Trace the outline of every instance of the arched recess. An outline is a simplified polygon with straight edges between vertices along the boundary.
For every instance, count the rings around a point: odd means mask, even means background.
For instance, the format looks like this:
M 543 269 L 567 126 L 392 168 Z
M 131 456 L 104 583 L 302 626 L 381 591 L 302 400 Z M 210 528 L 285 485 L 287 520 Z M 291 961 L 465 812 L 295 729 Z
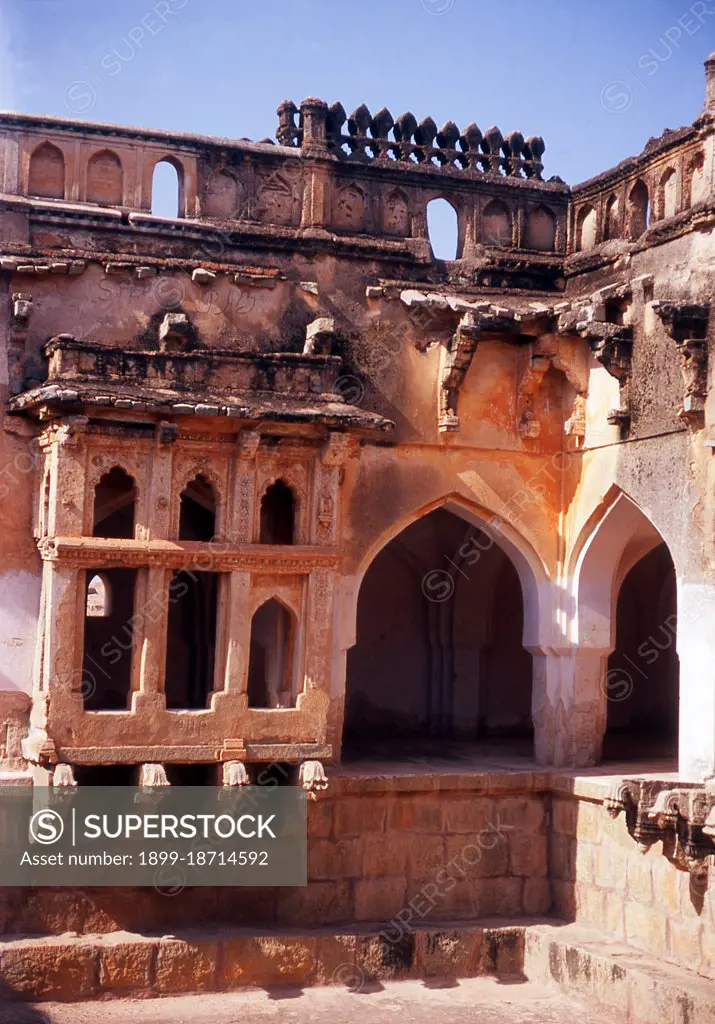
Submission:
M 44 198 L 64 199 L 65 191 L 65 163 L 63 154 L 60 149 L 47 141 L 39 146 L 33 153 L 30 160 L 28 186 L 28 195 Z
M 199 474 L 190 481 L 180 495 L 179 524 L 179 540 L 206 542 L 213 540 L 216 535 L 217 500 L 215 491 L 210 481 L 203 474 Z
M 668 218 L 674 216 L 677 211 L 677 187 L 678 181 L 675 169 L 671 167 L 665 171 L 660 180 L 658 188 L 658 207 L 659 219 Z
M 275 545 L 292 545 L 295 541 L 296 501 L 292 488 L 280 478 L 267 487 L 261 501 L 259 543 Z
M 677 731 L 679 676 L 676 642 L 676 580 L 672 557 L 661 534 L 644 513 L 627 495 L 615 488 L 605 501 L 605 511 L 587 525 L 573 554 L 571 640 L 576 648 L 573 685 L 572 717 L 591 733 L 576 739 L 582 750 L 590 746 L 592 764 L 604 756 L 624 761 L 655 756 L 673 756 Z
M 513 246 L 512 229 L 512 220 L 510 212 L 507 206 L 499 200 L 491 200 L 485 207 L 482 214 L 482 221 L 481 240 L 483 244 L 500 248 L 506 248 Z
M 586 205 L 579 212 L 577 220 L 577 230 L 576 247 L 578 251 L 587 250 L 593 248 L 597 242 L 597 213 L 594 207 L 590 205 Z
M 92 535 L 96 537 L 130 539 L 134 537 L 136 499 L 137 491 L 134 479 L 119 466 L 115 466 L 101 477 L 95 488 L 94 496 L 93 525 Z
M 546 572 L 538 556 L 512 527 L 452 497 L 425 508 L 397 526 L 368 556 L 354 582 L 353 601 L 346 612 L 356 632 L 348 638 L 344 733 L 347 756 L 369 754 L 372 741 L 382 739 L 388 757 L 405 754 L 398 741 L 453 738 L 467 740 L 497 736 L 529 754 L 532 726 L 543 728 L 543 674 L 537 664 L 551 634 L 550 596 Z
M 252 616 L 247 687 L 248 706 L 254 708 L 284 708 L 295 705 L 295 684 L 296 617 L 278 598 L 271 598 L 260 606 Z
M 87 168 L 87 178 L 86 195 L 87 201 L 110 206 L 121 206 L 123 202 L 123 174 L 121 162 L 116 154 L 107 150 L 103 150 L 91 156 Z
M 650 204 L 648 188 L 642 180 L 638 180 L 631 189 L 628 199 L 628 229 L 630 241 L 637 240 L 646 230 L 649 224 L 650 216 Z
M 616 239 L 620 237 L 619 211 L 618 197 L 612 194 L 607 201 L 605 210 L 604 225 L 604 240 Z
M 427 204 L 426 215 L 427 231 L 433 255 L 435 259 L 452 261 L 460 258 L 460 237 L 458 212 L 454 205 L 443 196 L 432 200 Z
M 526 247 L 538 251 L 554 251 L 556 242 L 556 218 L 552 211 L 542 204 L 529 210 L 526 227 Z
M 240 219 L 241 212 L 239 199 L 240 193 L 240 187 L 238 181 L 232 173 L 224 169 L 220 169 L 213 172 L 208 179 L 203 206 L 203 215 L 224 219 Z
M 182 217 L 184 208 L 184 173 L 182 164 L 173 157 L 164 157 L 154 165 L 152 176 L 151 195 L 151 213 L 155 216 L 170 218 Z

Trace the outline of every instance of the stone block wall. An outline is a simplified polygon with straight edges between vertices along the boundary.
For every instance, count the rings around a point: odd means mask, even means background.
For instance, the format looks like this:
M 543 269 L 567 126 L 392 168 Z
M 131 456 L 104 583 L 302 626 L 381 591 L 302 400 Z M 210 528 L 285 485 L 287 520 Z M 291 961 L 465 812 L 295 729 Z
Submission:
M 623 814 L 614 820 L 594 792 L 593 798 L 553 794 L 550 867 L 554 915 L 597 928 L 616 942 L 624 942 L 651 955 L 715 977 L 715 886 L 713 882 L 713 856 L 703 860 L 700 869 L 690 872 L 676 865 L 668 856 L 661 840 L 642 853 L 629 833 Z

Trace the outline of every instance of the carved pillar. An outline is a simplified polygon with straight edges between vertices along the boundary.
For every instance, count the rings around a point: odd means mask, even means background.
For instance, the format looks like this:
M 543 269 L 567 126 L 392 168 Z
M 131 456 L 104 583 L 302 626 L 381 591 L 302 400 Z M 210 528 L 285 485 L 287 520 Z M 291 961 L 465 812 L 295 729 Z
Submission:
M 173 446 L 178 434 L 176 426 L 170 423 L 164 422 L 158 424 L 155 433 L 151 462 L 150 492 L 148 506 L 148 517 L 147 539 L 168 539 L 170 534 L 172 487 Z
M 305 669 L 305 692 L 317 689 L 330 693 L 333 626 L 335 595 L 335 573 L 317 568 L 311 572 L 308 580 L 307 627 Z
M 81 536 L 83 532 L 87 449 L 82 437 L 82 433 L 87 422 L 87 417 L 73 417 L 54 429 L 52 439 L 49 527 L 49 532 L 58 536 Z
M 255 511 L 256 466 L 255 461 L 261 435 L 255 431 L 244 430 L 239 434 L 237 442 L 236 460 L 234 466 L 233 505 L 231 521 L 227 530 L 229 543 L 240 545 L 253 543 L 256 538 Z
M 135 600 L 134 630 L 140 630 L 140 635 L 135 637 L 135 651 L 132 669 L 132 710 L 165 709 L 164 687 L 166 663 L 168 617 L 170 597 L 169 587 L 170 573 L 162 567 L 153 567 L 139 572 Z
M 315 466 L 314 489 L 314 504 L 311 531 L 311 543 L 332 546 L 337 543 L 338 527 L 340 477 L 342 469 L 354 446 L 352 439 L 346 434 L 332 433 L 322 451 L 320 460 Z

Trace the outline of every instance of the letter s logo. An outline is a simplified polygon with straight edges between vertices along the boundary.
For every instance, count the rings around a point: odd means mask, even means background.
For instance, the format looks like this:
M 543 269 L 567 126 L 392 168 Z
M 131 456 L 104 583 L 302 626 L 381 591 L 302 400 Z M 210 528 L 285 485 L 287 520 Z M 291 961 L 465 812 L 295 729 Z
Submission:
M 32 839 L 42 845 L 50 845 L 56 842 L 62 837 L 64 830 L 64 822 L 58 812 L 48 809 L 36 812 L 31 818 L 29 828 Z

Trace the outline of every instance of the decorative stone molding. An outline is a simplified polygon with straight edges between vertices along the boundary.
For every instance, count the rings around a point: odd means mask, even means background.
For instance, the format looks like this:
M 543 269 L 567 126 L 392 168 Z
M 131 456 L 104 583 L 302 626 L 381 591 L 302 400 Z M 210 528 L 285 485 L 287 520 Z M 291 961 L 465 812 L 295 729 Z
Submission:
M 117 565 L 129 567 L 156 567 L 174 570 L 194 568 L 206 570 L 209 561 L 214 572 L 249 571 L 280 575 L 306 575 L 317 569 L 336 570 L 340 564 L 340 555 L 333 550 L 305 545 L 299 546 L 277 546 L 272 550 L 265 546 L 258 553 L 249 546 L 235 546 L 227 542 L 207 543 L 150 540 L 122 540 L 87 537 L 54 537 L 42 539 L 37 543 L 42 559 L 76 568 L 87 568 Z
M 710 303 L 678 303 L 671 301 L 657 300 L 651 303 L 651 307 L 661 320 L 677 347 L 683 384 L 683 404 L 678 414 L 694 427 L 702 426 L 707 389 L 708 356 L 707 341 L 710 307 Z
M 52 786 L 56 788 L 61 787 L 76 787 L 77 783 L 74 776 L 74 771 L 71 765 L 62 763 L 57 765 L 54 770 L 52 777 Z
M 140 766 L 139 779 L 139 786 L 148 788 L 159 787 L 166 787 L 170 785 L 164 765 L 155 763 L 145 763 Z

